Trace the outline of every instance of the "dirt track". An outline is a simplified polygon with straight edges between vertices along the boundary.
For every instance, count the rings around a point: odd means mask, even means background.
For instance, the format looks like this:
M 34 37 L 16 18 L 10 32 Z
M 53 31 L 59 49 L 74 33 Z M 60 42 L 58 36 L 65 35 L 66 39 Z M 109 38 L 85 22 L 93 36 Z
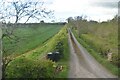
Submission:
M 71 52 L 70 57 L 70 67 L 69 76 L 67 77 L 72 78 L 115 78 L 117 77 L 113 75 L 100 64 L 88 53 L 86 49 L 81 46 L 76 39 L 70 29 L 68 31 L 69 40 L 70 52 Z

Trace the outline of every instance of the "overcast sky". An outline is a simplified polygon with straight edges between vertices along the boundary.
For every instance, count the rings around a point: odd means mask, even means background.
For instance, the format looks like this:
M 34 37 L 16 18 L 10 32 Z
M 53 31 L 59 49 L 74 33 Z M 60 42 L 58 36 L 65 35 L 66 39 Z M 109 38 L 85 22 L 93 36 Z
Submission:
M 96 20 L 99 21 L 99 20 L 101 21 L 105 21 L 109 19 L 112 19 L 117 13 L 118 15 L 118 1 L 120 0 L 51 0 L 52 4 L 50 6 L 51 9 L 55 10 L 55 17 L 56 15 L 57 19 L 61 19 L 59 18 L 64 19 L 65 17 L 65 19 L 70 16 L 74 17 L 75 16 L 85 15 L 88 16 L 88 19 Z
M 46 5 L 46 7 L 52 10 L 54 10 L 54 14 L 56 22 L 57 21 L 64 21 L 69 17 L 79 16 L 84 15 L 88 16 L 87 19 L 89 20 L 93 19 L 92 20 L 100 21 L 98 20 L 103 21 L 105 21 L 109 19 L 112 19 L 117 13 L 118 15 L 118 1 L 120 0 L 43 0 L 41 1 L 45 1 Z M 45 21 L 48 20 L 47 18 Z M 12 0 L 7 0 L 10 1 Z M 38 0 L 40 1 L 42 0 Z

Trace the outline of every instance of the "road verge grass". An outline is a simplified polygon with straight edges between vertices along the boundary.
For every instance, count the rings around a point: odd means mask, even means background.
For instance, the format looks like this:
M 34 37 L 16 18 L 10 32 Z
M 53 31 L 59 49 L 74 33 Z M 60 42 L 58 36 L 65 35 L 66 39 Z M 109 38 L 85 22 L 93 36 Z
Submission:
M 85 41 L 83 40 L 86 40 L 81 37 L 80 38 L 78 37 L 76 32 L 73 30 L 73 32 L 79 43 L 83 45 L 83 47 L 85 47 L 90 54 L 100 63 L 104 66 L 113 74 L 118 76 L 119 75 L 120 77 L 119 72 L 120 69 L 116 66 L 112 64 L 100 55 L 99 55 L 97 51 L 92 48 L 94 47 L 92 47 Z

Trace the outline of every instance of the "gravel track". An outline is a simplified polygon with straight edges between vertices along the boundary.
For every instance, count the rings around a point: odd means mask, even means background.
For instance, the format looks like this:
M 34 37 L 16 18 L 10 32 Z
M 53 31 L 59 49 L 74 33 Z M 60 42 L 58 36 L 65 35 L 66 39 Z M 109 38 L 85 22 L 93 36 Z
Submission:
M 84 47 L 83 48 L 76 39 L 70 29 L 68 31 L 69 40 L 68 38 L 70 49 L 70 67 L 69 76 L 67 77 L 72 78 L 117 78 L 117 77 L 113 75 L 105 68 L 92 57 Z

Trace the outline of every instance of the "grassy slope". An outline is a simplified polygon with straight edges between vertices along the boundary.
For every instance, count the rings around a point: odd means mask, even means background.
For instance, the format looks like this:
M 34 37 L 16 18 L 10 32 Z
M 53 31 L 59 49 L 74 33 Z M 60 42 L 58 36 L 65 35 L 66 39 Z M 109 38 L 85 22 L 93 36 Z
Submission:
M 58 24 L 54 25 L 50 24 L 45 24 L 41 25 L 37 24 L 38 25 L 33 25 L 30 27 L 26 27 L 16 28 L 14 34 L 15 32 L 16 37 L 17 35 L 19 39 L 19 42 L 15 43 L 15 40 L 13 40 L 13 44 L 9 43 L 11 42 L 7 40 L 9 39 L 4 39 L 3 41 L 3 45 L 5 50 L 9 50 L 3 54 L 5 55 L 3 56 L 8 56 L 12 54 L 12 55 L 16 56 L 14 55 L 18 55 L 25 52 L 35 48 L 36 47 L 42 44 L 48 39 L 50 38 L 60 30 L 62 25 L 56 25 Z M 16 39 L 15 37 L 14 39 Z
M 118 54 L 117 55 L 118 51 L 118 46 L 117 48 L 118 41 L 117 37 L 118 35 L 117 31 L 118 25 L 117 27 L 117 22 L 113 21 L 105 23 L 85 23 L 89 25 L 89 26 L 90 27 L 86 28 L 88 32 L 87 34 L 81 34 L 79 39 L 77 31 L 73 30 L 75 31 L 73 31 L 75 35 L 78 40 L 91 54 L 93 56 L 103 65 L 113 73 L 113 74 L 118 75 L 118 67 L 112 64 L 118 64 L 118 58 L 117 60 Z M 108 57 L 104 56 L 106 52 L 109 48 L 113 54 L 113 61 L 115 61 L 111 64 L 108 60 L 107 62 L 107 58 Z
M 56 76 L 58 78 L 67 78 L 68 77 L 69 67 L 69 56 L 70 58 L 69 53 L 70 53 L 69 50 L 70 52 L 68 45 L 69 47 L 68 42 L 68 38 L 67 31 L 67 27 L 66 30 L 63 31 L 67 33 L 64 34 L 66 35 L 64 39 L 63 38 L 64 48 L 64 53 L 63 51 L 64 55 L 64 57 L 56 64 L 60 64 L 63 65 L 63 71 Z M 67 26 L 67 25 L 66 24 L 66 26 Z
M 56 75 L 56 77 L 67 77 L 68 69 L 69 54 L 68 45 L 67 40 L 66 27 L 65 27 L 61 29 L 60 32 L 53 37 L 49 40 L 42 45 L 44 46 L 40 46 L 31 51 L 30 51 L 27 53 L 20 56 L 16 58 L 11 62 L 9 64 L 7 67 L 6 72 L 8 74 L 12 74 L 10 73 L 14 70 L 17 70 L 16 65 L 17 64 L 22 61 L 20 60 L 23 58 L 31 59 L 32 60 L 36 60 L 40 62 L 43 60 L 44 60 L 44 58 L 46 54 L 47 53 L 54 50 L 55 49 L 55 45 L 60 41 L 62 41 L 64 44 L 64 57 L 57 63 L 56 64 L 64 65 L 63 66 L 64 68 L 62 72 Z M 11 76 L 9 75 L 8 75 L 9 77 Z M 19 75 L 19 72 L 18 73 Z

